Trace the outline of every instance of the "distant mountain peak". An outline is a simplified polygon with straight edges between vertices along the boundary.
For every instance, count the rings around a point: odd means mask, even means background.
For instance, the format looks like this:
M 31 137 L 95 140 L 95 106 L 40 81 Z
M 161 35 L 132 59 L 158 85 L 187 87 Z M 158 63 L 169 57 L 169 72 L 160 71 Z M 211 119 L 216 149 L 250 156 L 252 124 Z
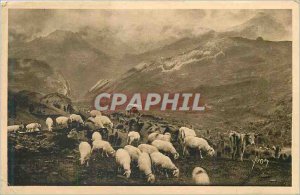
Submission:
M 286 30 L 285 24 L 283 24 L 274 17 L 269 14 L 261 12 L 260 12 L 248 20 L 241 24 L 230 28 L 225 31 L 225 35 L 230 36 L 238 36 L 251 39 L 255 39 L 259 36 L 263 37 L 268 40 L 272 40 L 276 41 L 283 40 L 289 40 L 291 39 L 291 35 L 287 29 Z

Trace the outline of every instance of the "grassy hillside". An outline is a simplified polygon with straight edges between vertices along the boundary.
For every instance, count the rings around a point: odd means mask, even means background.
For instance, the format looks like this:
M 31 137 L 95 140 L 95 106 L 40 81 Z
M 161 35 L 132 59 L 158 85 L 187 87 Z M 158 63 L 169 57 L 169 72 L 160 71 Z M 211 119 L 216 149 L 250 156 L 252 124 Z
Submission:
M 96 94 L 102 91 L 109 92 L 188 92 L 201 93 L 201 99 L 210 107 L 203 113 L 189 113 L 189 115 L 183 116 L 187 113 L 168 113 L 167 115 L 174 117 L 185 118 L 201 128 L 212 129 L 221 129 L 224 131 L 233 130 L 246 131 L 246 130 L 262 132 L 277 131 L 288 132 L 286 137 L 290 138 L 291 127 L 292 87 L 292 83 L 291 42 L 275 42 L 259 40 L 251 40 L 237 37 L 233 38 L 224 38 L 220 37 L 206 40 L 193 49 L 171 57 L 165 58 L 161 58 L 140 64 L 126 73 L 119 79 L 99 89 Z M 156 114 L 166 115 L 166 113 L 159 112 Z

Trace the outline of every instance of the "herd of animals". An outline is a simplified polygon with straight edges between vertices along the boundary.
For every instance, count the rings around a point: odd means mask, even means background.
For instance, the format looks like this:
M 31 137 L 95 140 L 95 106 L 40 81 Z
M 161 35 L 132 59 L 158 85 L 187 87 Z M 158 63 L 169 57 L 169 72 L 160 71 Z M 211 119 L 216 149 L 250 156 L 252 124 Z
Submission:
M 93 153 L 100 153 L 103 158 L 114 158 L 117 165 L 117 172 L 123 174 L 126 178 L 130 178 L 132 169 L 138 166 L 138 170 L 145 176 L 147 182 L 154 183 L 157 174 L 167 177 L 180 177 L 180 171 L 176 164 L 176 160 L 181 156 L 178 151 L 182 151 L 182 158 L 190 157 L 193 155 L 199 155 L 200 159 L 207 157 L 213 157 L 228 153 L 233 160 L 238 159 L 243 161 L 245 151 L 249 148 L 255 148 L 251 152 L 257 157 L 261 158 L 284 159 L 291 158 L 291 148 L 276 146 L 271 146 L 255 147 L 255 133 L 239 133 L 235 131 L 228 132 L 228 143 L 222 135 L 218 143 L 214 144 L 206 138 L 197 135 L 195 130 L 187 127 L 171 128 L 166 127 L 164 131 L 154 129 L 147 131 L 146 141 L 142 142 L 140 130 L 131 125 L 128 129 L 125 129 L 126 137 L 126 143 L 124 147 L 115 147 L 120 140 L 118 133 L 123 132 L 123 124 L 132 123 L 123 117 L 117 116 L 119 124 L 115 126 L 109 116 L 105 116 L 98 110 L 87 111 L 90 116 L 85 121 L 80 114 L 72 114 L 68 117 L 64 116 L 60 116 L 53 120 L 50 116 L 45 121 L 48 131 L 52 132 L 54 126 L 63 129 L 69 129 L 71 125 L 77 127 L 69 131 L 67 135 L 68 138 L 83 137 L 79 143 L 80 163 L 83 166 L 89 166 L 90 159 Z M 211 183 L 206 170 L 201 167 L 194 167 L 191 176 L 195 185 L 210 185 Z M 8 126 L 8 132 L 19 133 L 33 132 L 40 131 L 42 125 L 38 123 L 30 123 L 25 126 L 24 124 Z M 129 112 L 128 115 L 134 115 L 135 122 L 139 121 L 141 115 Z M 79 128 L 88 129 L 88 135 L 82 133 L 77 129 Z M 115 139 L 109 139 L 108 134 L 113 134 Z

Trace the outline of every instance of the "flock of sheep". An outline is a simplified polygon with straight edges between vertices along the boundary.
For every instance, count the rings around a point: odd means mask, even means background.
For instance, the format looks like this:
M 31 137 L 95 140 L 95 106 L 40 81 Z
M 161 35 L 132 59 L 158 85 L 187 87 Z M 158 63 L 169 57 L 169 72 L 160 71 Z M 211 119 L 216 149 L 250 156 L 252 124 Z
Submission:
M 116 161 L 118 173 L 123 172 L 127 179 L 131 176 L 132 166 L 137 166 L 140 172 L 142 172 L 146 178 L 147 182 L 151 183 L 155 183 L 155 174 L 163 174 L 167 177 L 169 177 L 170 172 L 173 177 L 179 177 L 179 170 L 171 159 L 171 158 L 175 160 L 179 158 L 179 154 L 171 142 L 171 133 L 168 132 L 164 134 L 157 132 L 150 133 L 147 138 L 148 143 L 137 144 L 140 143 L 141 136 L 139 132 L 135 131 L 129 131 L 127 135 L 127 145 L 115 151 L 111 144 L 107 141 L 103 140 L 101 134 L 97 131 L 92 134 L 92 145 L 85 141 L 82 141 L 79 145 L 80 159 L 81 165 L 89 166 L 89 160 L 93 152 L 101 151 L 102 156 L 110 157 L 114 157 Z M 214 149 L 209 145 L 205 139 L 197 137 L 195 131 L 185 127 L 179 128 L 179 135 L 178 139 L 184 148 L 184 154 L 187 153 L 187 147 L 192 148 L 198 148 L 200 153 L 202 159 L 201 151 L 204 151 L 211 156 L 215 154 Z M 200 167 L 195 167 L 193 171 L 192 176 L 194 183 L 200 185 L 209 185 L 210 183 L 209 177 L 204 169 Z M 99 111 L 95 115 L 96 110 L 90 112 L 93 121 L 95 122 L 96 126 L 103 127 L 113 128 L 113 124 L 108 117 L 103 118 L 104 116 Z M 133 145 L 138 145 L 137 147 Z
M 89 166 L 89 161 L 92 154 L 100 152 L 103 157 L 111 157 L 115 158 L 118 173 L 122 173 L 126 178 L 130 178 L 131 172 L 134 167 L 138 167 L 138 169 L 145 177 L 148 183 L 154 183 L 156 179 L 155 175 L 162 175 L 175 177 L 179 177 L 180 171 L 174 162 L 179 158 L 179 154 L 173 144 L 177 146 L 181 147 L 183 156 L 189 155 L 191 149 L 198 152 L 201 159 L 204 154 L 211 157 L 215 156 L 215 145 L 210 145 L 207 140 L 201 137 L 197 137 L 196 133 L 193 129 L 186 127 L 182 127 L 177 130 L 171 131 L 166 131 L 162 134 L 160 131 L 150 132 L 147 137 L 147 143 L 141 143 L 141 136 L 139 130 L 130 130 L 127 134 L 126 145 L 122 148 L 115 150 L 112 146 L 112 142 L 106 141 L 109 129 L 113 134 L 116 129 L 109 117 L 102 115 L 100 111 L 96 110 L 89 111 L 90 116 L 85 122 L 79 114 L 72 114 L 68 117 L 64 116 L 60 116 L 55 119 L 56 126 L 60 128 L 69 128 L 70 123 L 83 127 L 87 127 L 90 122 L 96 127 L 96 131 L 92 131 L 91 140 L 80 141 L 79 145 L 80 159 L 80 164 Z M 242 134 L 235 132 L 231 132 L 229 136 L 231 143 L 231 148 L 233 159 L 238 151 L 242 161 L 243 155 L 245 149 L 246 143 L 254 144 L 254 140 L 250 134 Z M 210 185 L 210 180 L 206 171 L 201 167 L 194 167 L 191 177 L 195 185 Z M 26 132 L 40 131 L 41 125 L 37 123 L 32 123 L 25 126 L 23 124 L 8 126 L 8 132 L 15 132 L 26 128 Z M 54 122 L 52 118 L 48 117 L 45 122 L 49 131 L 53 131 Z M 68 133 L 67 137 L 72 138 L 74 134 L 78 134 L 75 128 Z M 222 145 L 222 150 L 226 147 Z M 177 139 L 171 139 L 175 137 Z
M 89 161 L 92 153 L 99 152 L 104 156 L 109 157 L 114 157 L 118 168 L 118 173 L 122 172 L 126 178 L 130 178 L 131 173 L 133 166 L 137 167 L 145 176 L 148 183 L 155 183 L 155 174 L 161 174 L 169 177 L 170 173 L 174 177 L 179 177 L 180 172 L 172 160 L 176 160 L 179 158 L 179 154 L 171 142 L 173 137 L 169 131 L 162 135 L 160 132 L 153 132 L 148 135 L 147 143 L 139 144 L 141 140 L 141 134 L 137 131 L 129 131 L 127 135 L 126 146 L 115 151 L 110 142 L 104 140 L 103 137 L 102 131 L 109 129 L 109 130 L 114 131 L 113 124 L 109 117 L 102 115 L 100 111 L 94 110 L 89 112 L 90 116 L 85 122 L 79 114 L 72 114 L 68 117 L 64 116 L 60 116 L 55 119 L 56 126 L 60 128 L 69 128 L 70 123 L 80 126 L 85 126 L 87 122 L 92 122 L 98 130 L 93 132 L 91 138 L 91 144 L 87 141 L 81 141 L 79 145 L 80 159 L 80 164 L 83 165 L 89 166 Z M 208 155 L 213 156 L 215 152 L 205 139 L 197 137 L 195 131 L 186 127 L 180 127 L 178 135 L 178 141 L 183 148 L 184 155 L 188 154 L 187 148 L 197 148 L 199 151 L 202 159 L 202 152 L 206 152 Z M 209 185 L 210 183 L 209 177 L 204 169 L 200 167 L 195 167 L 192 173 L 192 177 L 195 184 L 202 185 Z M 33 132 L 38 131 L 41 126 L 39 123 L 32 123 L 25 126 L 23 124 L 8 126 L 8 132 L 15 132 L 26 128 L 26 132 Z M 53 130 L 54 122 L 52 118 L 48 117 L 45 122 L 49 132 Z M 76 130 L 72 129 L 67 136 L 69 139 Z

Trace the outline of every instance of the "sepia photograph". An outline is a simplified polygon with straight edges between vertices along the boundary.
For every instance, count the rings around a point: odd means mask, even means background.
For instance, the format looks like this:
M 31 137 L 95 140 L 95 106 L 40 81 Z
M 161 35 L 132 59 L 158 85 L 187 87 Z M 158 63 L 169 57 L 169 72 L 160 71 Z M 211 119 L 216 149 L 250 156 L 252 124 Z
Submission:
M 1 141 L 5 139 L 5 168 L 0 172 L 8 177 L 1 180 L 9 187 L 52 186 L 70 187 L 75 186 L 138 186 L 171 186 L 181 188 L 195 186 L 217 188 L 221 186 L 234 187 L 293 187 L 294 174 L 299 176 L 298 167 L 292 171 L 294 160 L 299 158 L 299 148 L 292 152 L 292 148 L 299 145 L 294 122 L 299 123 L 299 116 L 294 118 L 300 107 L 293 108 L 298 101 L 293 85 L 299 78 L 299 64 L 294 63 L 295 46 L 299 43 L 299 34 L 295 35 L 295 23 L 292 8 L 258 8 L 253 7 L 220 9 L 195 7 L 187 9 L 144 6 L 131 9 L 110 7 L 82 9 L 78 6 L 73 8 L 69 7 L 7 8 L 7 19 L 6 39 L 7 47 L 4 68 L 0 75 L 5 75 L 6 87 L 1 90 L 7 102 L 5 109 Z M 297 74 L 293 66 L 297 66 Z

